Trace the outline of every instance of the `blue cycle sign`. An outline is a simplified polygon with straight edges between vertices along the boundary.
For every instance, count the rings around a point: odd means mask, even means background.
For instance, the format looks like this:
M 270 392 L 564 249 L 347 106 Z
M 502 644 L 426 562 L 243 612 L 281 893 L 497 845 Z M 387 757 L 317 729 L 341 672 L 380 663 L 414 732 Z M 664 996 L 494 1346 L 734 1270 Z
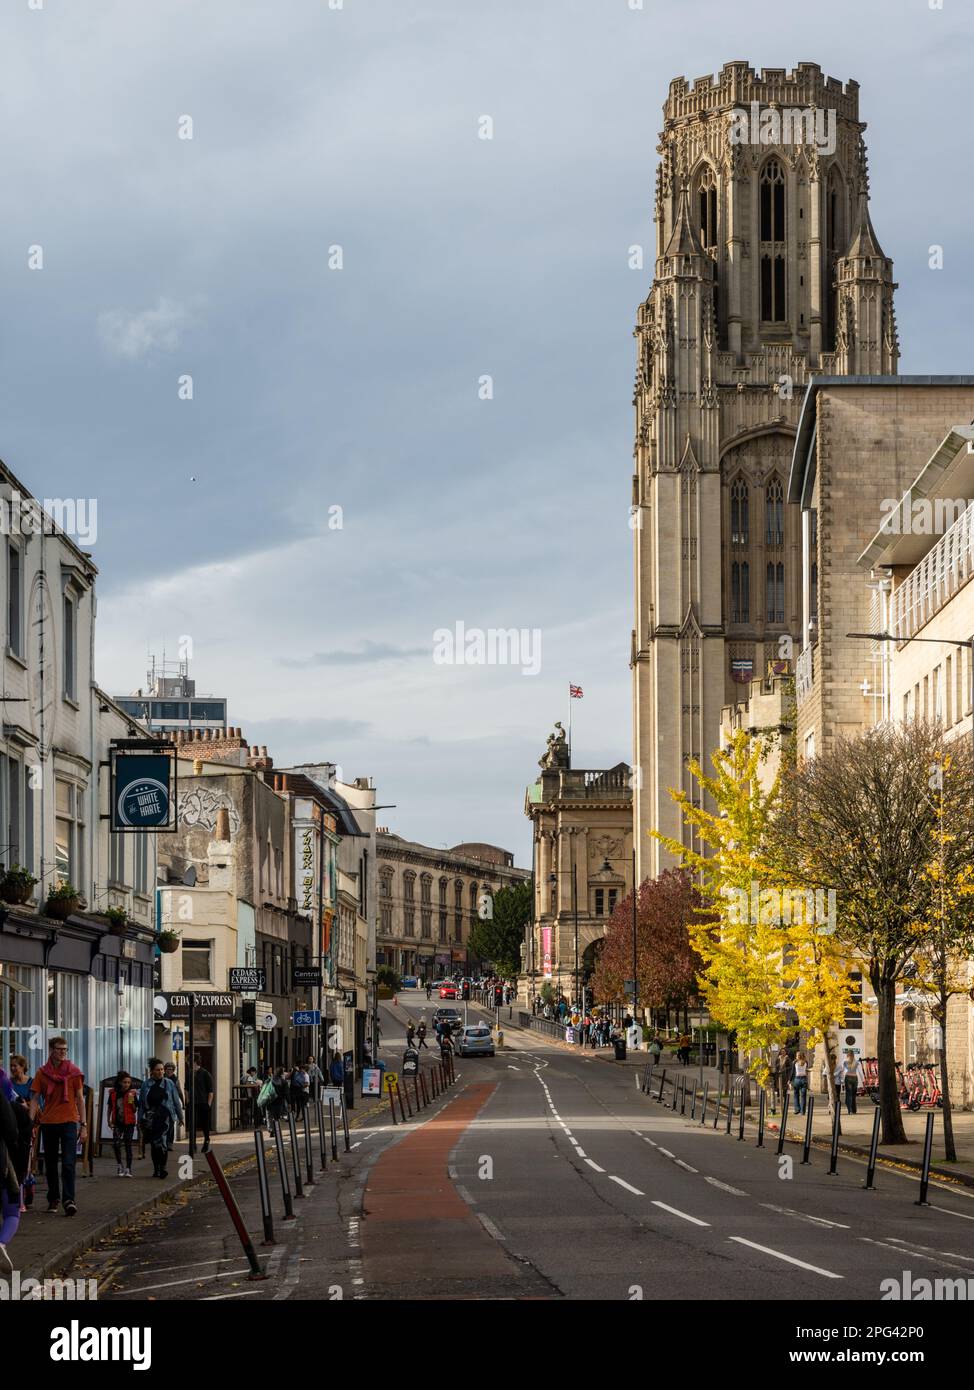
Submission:
M 169 753 L 164 751 L 140 752 L 114 749 L 111 818 L 113 831 L 170 830 L 174 828 L 173 817 L 174 799 L 172 795 L 173 763 Z

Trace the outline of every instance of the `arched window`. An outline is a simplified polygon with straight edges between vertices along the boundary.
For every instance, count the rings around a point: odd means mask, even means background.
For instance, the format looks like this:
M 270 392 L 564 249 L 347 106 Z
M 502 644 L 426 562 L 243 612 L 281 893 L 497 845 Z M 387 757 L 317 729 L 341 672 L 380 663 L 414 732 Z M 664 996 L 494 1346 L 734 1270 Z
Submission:
M 780 547 L 784 543 L 783 528 L 783 489 L 780 481 L 776 477 L 768 485 L 766 489 L 765 504 L 766 524 L 765 545 L 771 547 Z
M 764 323 L 785 322 L 785 260 L 783 256 L 764 254 L 761 257 L 761 318 Z
M 746 623 L 750 622 L 749 613 L 749 562 L 735 562 L 731 565 L 731 621 L 735 623 Z
M 716 248 L 717 242 L 717 182 L 713 167 L 707 162 L 699 173 L 697 194 L 698 226 L 701 244 L 708 249 Z
M 734 481 L 731 487 L 731 545 L 747 546 L 749 537 L 748 488 L 744 479 L 739 476 Z
M 766 570 L 766 621 L 770 624 L 784 624 L 784 565 L 780 563 L 768 563 Z
M 783 172 L 778 159 L 769 159 L 763 168 L 760 181 L 760 238 L 762 242 L 783 242 L 785 238 L 785 185 Z

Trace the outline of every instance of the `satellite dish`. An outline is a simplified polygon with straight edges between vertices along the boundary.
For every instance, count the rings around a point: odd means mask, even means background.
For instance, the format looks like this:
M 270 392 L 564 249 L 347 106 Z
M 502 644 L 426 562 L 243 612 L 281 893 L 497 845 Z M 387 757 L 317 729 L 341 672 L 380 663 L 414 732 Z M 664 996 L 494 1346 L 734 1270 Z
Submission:
M 195 866 L 191 864 L 186 869 L 182 877 L 183 886 L 194 887 L 197 883 L 197 870 Z

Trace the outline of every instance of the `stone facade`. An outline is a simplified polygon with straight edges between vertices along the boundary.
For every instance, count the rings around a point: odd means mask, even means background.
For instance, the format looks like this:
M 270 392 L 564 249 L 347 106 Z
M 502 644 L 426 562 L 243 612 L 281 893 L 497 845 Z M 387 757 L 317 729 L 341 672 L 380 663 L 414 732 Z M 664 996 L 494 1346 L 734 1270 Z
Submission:
M 438 849 L 407 840 L 380 827 L 377 838 L 379 913 L 377 933 L 377 963 L 391 966 L 402 975 L 435 978 L 458 970 L 467 973 L 479 963 L 469 950 L 470 932 L 486 909 L 486 902 L 498 889 L 530 878 L 530 872 L 514 867 L 514 854 L 498 847 L 480 843 L 464 843 L 449 849 Z
M 556 990 L 574 1000 L 577 969 L 579 985 L 583 985 L 594 967 L 596 945 L 604 936 L 613 908 L 631 892 L 633 883 L 632 769 L 625 762 L 603 770 L 572 769 L 566 742 L 553 735 L 541 760 L 541 775 L 526 791 L 525 812 L 532 821 L 535 898 L 533 929 L 524 954 L 521 995 L 530 1000 L 548 979 Z
M 745 685 L 801 631 L 800 516 L 786 496 L 788 469 L 804 387 L 812 374 L 895 374 L 898 360 L 891 263 L 882 253 L 869 219 L 867 166 L 855 81 L 842 85 L 810 63 L 756 73 L 745 63 L 730 63 L 715 77 L 671 82 L 660 141 L 656 196 L 656 260 L 653 287 L 637 315 L 636 431 L 631 522 L 635 541 L 635 624 L 632 642 L 636 848 L 639 879 L 658 873 L 669 857 L 646 832 L 655 827 L 678 839 L 686 834 L 669 788 L 700 795 L 687 767 L 691 758 L 706 761 L 719 743 L 722 707 L 738 699 L 737 680 Z M 769 142 L 762 122 L 786 109 L 812 108 L 831 122 L 829 142 L 802 140 L 794 129 Z M 744 141 L 730 119 L 736 111 L 756 120 Z

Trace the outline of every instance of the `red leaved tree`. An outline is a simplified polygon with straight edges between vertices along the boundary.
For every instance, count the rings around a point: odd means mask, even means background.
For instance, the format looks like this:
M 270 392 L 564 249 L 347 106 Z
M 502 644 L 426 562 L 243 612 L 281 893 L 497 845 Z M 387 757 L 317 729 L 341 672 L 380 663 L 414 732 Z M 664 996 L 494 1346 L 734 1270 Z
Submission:
M 639 1004 L 658 1009 L 685 1010 L 697 993 L 697 977 L 704 964 L 689 942 L 688 922 L 700 919 L 703 900 L 689 873 L 683 869 L 668 869 L 655 880 L 645 880 L 638 889 L 636 923 L 636 963 Z M 632 901 L 631 894 L 615 907 L 608 925 L 607 934 L 591 981 L 597 1003 L 624 1002 L 626 981 L 633 978 Z

